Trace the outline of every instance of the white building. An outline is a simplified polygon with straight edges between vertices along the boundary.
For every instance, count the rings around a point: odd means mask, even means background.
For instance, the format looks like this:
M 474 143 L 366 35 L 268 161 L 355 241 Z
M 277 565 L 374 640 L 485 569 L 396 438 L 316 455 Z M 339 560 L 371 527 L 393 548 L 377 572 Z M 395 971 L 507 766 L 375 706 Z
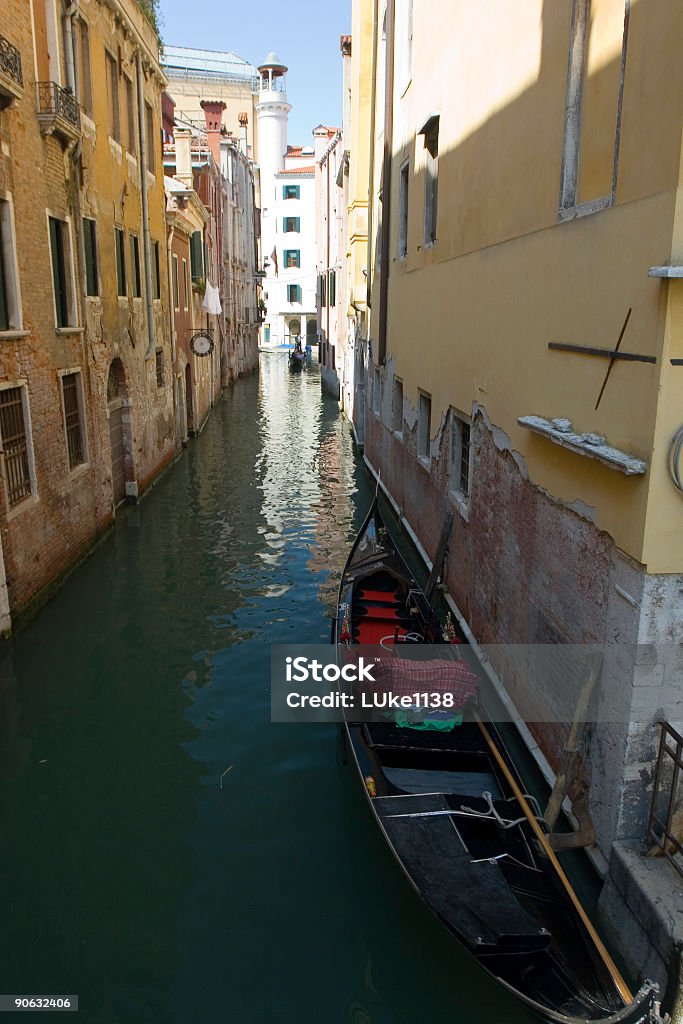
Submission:
M 261 346 L 267 348 L 291 346 L 299 339 L 311 345 L 317 343 L 315 221 L 315 163 L 313 147 L 293 147 L 287 145 L 287 120 L 291 108 L 286 95 L 286 68 L 275 53 L 270 53 L 263 64 L 259 66 L 259 94 L 257 108 L 261 194 L 261 225 L 262 251 L 266 273 L 263 286 L 266 315 L 261 331 Z

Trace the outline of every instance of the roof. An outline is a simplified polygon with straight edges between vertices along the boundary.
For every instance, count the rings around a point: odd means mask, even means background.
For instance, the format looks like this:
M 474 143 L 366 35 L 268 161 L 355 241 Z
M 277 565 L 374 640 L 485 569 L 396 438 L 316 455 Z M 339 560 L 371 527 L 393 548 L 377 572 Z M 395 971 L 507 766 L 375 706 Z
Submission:
M 318 134 L 322 135 L 325 131 L 330 138 L 336 134 L 340 129 L 336 127 L 319 124 L 313 130 L 314 135 Z
M 169 78 L 205 77 L 240 79 L 250 81 L 257 76 L 257 69 L 234 52 L 204 50 L 180 46 L 164 45 L 161 65 Z
M 292 168 L 288 168 L 278 172 L 276 176 L 287 175 L 313 175 L 315 172 L 315 165 L 308 166 L 298 167 Z

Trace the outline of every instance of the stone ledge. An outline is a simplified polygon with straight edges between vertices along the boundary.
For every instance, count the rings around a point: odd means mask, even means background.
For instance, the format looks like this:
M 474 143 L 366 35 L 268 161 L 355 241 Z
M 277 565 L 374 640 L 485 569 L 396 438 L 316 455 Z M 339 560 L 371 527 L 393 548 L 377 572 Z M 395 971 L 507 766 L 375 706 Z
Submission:
M 610 468 L 628 475 L 642 475 L 648 470 L 646 462 L 605 443 L 605 439 L 593 434 L 581 434 L 573 433 L 571 421 L 559 419 L 550 421 L 542 417 L 530 415 L 518 417 L 517 421 L 519 425 L 536 433 L 561 446 L 578 454 L 600 461 Z
M 662 265 L 650 267 L 648 271 L 648 276 L 654 278 L 683 278 L 683 266 L 679 265 Z
M 640 842 L 623 840 L 613 844 L 609 876 L 599 900 L 599 909 L 613 940 L 634 974 L 645 974 L 658 982 L 663 993 L 667 980 L 667 970 L 673 959 L 676 945 L 683 942 L 683 879 L 666 859 L 644 857 L 644 846 Z

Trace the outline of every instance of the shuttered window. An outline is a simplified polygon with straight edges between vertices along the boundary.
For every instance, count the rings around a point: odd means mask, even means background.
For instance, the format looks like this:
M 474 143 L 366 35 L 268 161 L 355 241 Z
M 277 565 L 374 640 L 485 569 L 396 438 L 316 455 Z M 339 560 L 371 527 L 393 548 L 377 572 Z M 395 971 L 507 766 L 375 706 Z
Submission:
M 285 217 L 283 220 L 283 230 L 285 233 L 294 232 L 300 232 L 300 217 Z
M 301 289 L 300 285 L 295 284 L 291 284 L 287 286 L 288 296 L 288 301 L 291 303 L 301 303 Z
M 190 240 L 191 274 L 193 283 L 204 278 L 204 263 L 203 240 L 203 235 L 201 231 L 194 231 Z
M 335 306 L 336 302 L 336 274 L 335 270 L 331 270 L 329 276 L 329 303 L 330 307 Z
M 5 228 L 0 217 L 0 331 L 9 330 L 10 325 L 9 312 L 8 276 L 5 264 L 5 244 L 4 236 Z
M 156 300 L 161 298 L 160 281 L 160 250 L 158 241 L 152 242 L 153 250 L 152 270 L 153 274 L 153 296 Z
M 140 264 L 139 241 L 138 237 L 134 235 L 130 235 L 130 244 L 131 262 L 130 266 L 132 290 L 133 297 L 141 298 L 141 281 Z
M 89 218 L 83 218 L 83 228 L 85 255 L 86 275 L 86 294 L 89 296 L 99 296 L 97 247 L 97 241 L 96 222 Z
M 290 199 L 300 199 L 300 185 L 283 185 L 283 197 L 285 200 Z
M 300 250 L 284 250 L 284 263 L 286 268 L 300 268 Z
M 115 227 L 116 268 L 117 274 L 117 292 L 119 296 L 126 296 L 127 292 L 126 281 L 125 238 L 123 229 Z
M 67 270 L 67 251 L 65 235 L 66 223 L 50 216 L 49 221 L 49 228 L 54 295 L 57 326 L 61 328 L 69 326 L 69 304 Z

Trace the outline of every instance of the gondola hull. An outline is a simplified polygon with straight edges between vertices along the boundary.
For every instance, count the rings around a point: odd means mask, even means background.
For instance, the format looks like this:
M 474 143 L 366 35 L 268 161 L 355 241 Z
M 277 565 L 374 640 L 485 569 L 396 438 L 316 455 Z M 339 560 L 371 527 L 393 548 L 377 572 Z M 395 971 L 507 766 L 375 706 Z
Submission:
M 519 779 L 494 726 L 482 724 L 475 709 L 467 707 L 463 723 L 445 732 L 414 728 L 393 721 L 345 722 L 347 742 L 374 818 L 409 882 L 437 917 L 489 974 L 541 1020 L 553 1024 L 581 1024 L 589 1020 L 607 1024 L 653 1024 L 658 1021 L 656 986 L 647 981 L 633 998 L 582 918 L 514 796 Z M 437 618 L 390 538 L 375 502 L 356 540 L 342 576 L 332 639 L 344 659 L 355 644 L 382 644 L 390 653 L 403 654 L 413 638 L 428 643 L 443 642 Z

